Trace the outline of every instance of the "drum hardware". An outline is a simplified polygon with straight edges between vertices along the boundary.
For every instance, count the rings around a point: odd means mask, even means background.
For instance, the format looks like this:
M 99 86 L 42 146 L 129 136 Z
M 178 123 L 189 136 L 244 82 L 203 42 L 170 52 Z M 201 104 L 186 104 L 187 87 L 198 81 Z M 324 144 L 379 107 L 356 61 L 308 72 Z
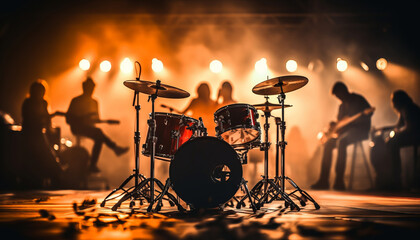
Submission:
M 140 141 L 141 137 L 139 129 L 139 112 L 141 108 L 139 98 L 139 91 L 135 90 L 134 93 L 132 106 L 134 106 L 136 114 L 136 125 L 134 134 L 135 154 L 135 167 L 133 170 L 134 173 L 129 176 L 128 178 L 123 181 L 119 187 L 111 191 L 111 193 L 107 195 L 101 203 L 101 207 L 104 207 L 107 201 L 108 201 L 116 198 L 120 196 L 112 197 L 117 191 L 122 190 L 125 195 L 129 195 L 131 200 L 130 207 L 133 207 L 135 203 L 134 200 L 140 200 L 140 205 L 142 205 L 144 199 L 148 200 L 147 193 L 140 191 L 136 191 L 139 185 L 139 181 L 143 182 L 146 179 L 144 175 L 140 173 L 140 156 L 139 152 L 140 148 Z M 134 186 L 130 188 L 126 189 L 125 186 L 134 178 Z M 139 77 L 133 81 L 140 81 L 141 70 L 141 66 L 139 62 L 136 62 L 140 67 Z
M 152 82 L 140 80 L 141 66 L 139 62 L 135 62 L 140 65 L 139 77 L 135 80 L 130 80 L 124 81 L 124 85 L 134 91 L 134 96 L 133 103 L 136 107 L 136 130 L 135 135 L 136 157 L 136 164 L 135 173 L 124 181 L 118 189 L 112 191 L 104 200 L 100 206 L 104 206 L 106 201 L 110 200 L 109 197 L 119 190 L 123 190 L 123 195 L 119 200 L 112 208 L 113 211 L 117 210 L 123 202 L 130 199 L 130 207 L 133 207 L 135 203 L 134 200 L 140 200 L 141 205 L 143 197 L 149 202 L 148 213 L 152 210 L 153 205 L 155 201 L 155 182 L 162 192 L 164 187 L 158 179 L 154 178 L 154 168 L 155 150 L 157 139 L 155 135 L 156 129 L 156 125 L 154 105 L 157 97 L 172 98 L 184 98 L 189 96 L 189 93 L 183 90 L 167 85 L 161 84 L 161 81 Z M 139 146 L 140 142 L 139 121 L 139 112 L 140 108 L 139 101 L 139 93 L 141 92 L 149 95 L 148 101 L 151 101 L 152 107 L 151 119 L 148 119 L 149 130 L 151 134 L 150 142 L 152 146 L 150 160 L 151 161 L 150 168 L 150 178 L 146 178 L 142 175 L 139 174 Z M 179 209 L 183 209 L 174 196 L 167 192 L 166 194 L 171 205 L 177 205 Z M 135 178 L 135 184 L 134 188 L 124 189 L 124 186 L 133 178 Z M 139 179 L 143 180 L 139 183 L 138 183 Z
M 276 175 L 273 182 L 274 189 L 272 187 L 271 191 L 265 193 L 261 199 L 265 199 L 266 200 L 258 202 L 263 205 L 266 202 L 270 202 L 274 200 L 286 200 L 285 202 L 286 208 L 289 203 L 292 208 L 300 209 L 295 203 L 291 204 L 290 200 L 289 195 L 299 200 L 301 205 L 305 206 L 307 200 L 311 201 L 314 205 L 316 209 L 320 208 L 316 201 L 305 191 L 298 187 L 298 185 L 290 178 L 285 175 L 285 150 L 287 143 L 285 140 L 285 133 L 286 125 L 284 119 L 284 109 L 290 105 L 284 105 L 285 97 L 285 92 L 293 91 L 304 86 L 308 81 L 308 79 L 302 76 L 297 76 L 293 75 L 291 76 L 277 77 L 258 84 L 253 89 L 254 93 L 262 95 L 268 94 L 273 95 L 278 94 L 277 98 L 281 106 L 282 114 L 282 118 L 275 118 L 277 127 L 276 138 Z M 285 179 L 296 189 L 290 193 L 285 193 Z M 279 146 L 281 150 L 281 176 L 279 176 L 278 167 L 279 155 L 278 150 Z M 266 108 L 267 112 L 265 114 L 270 114 L 269 110 L 272 105 L 268 104 Z M 281 132 L 281 141 L 278 140 L 279 134 L 279 128 Z M 278 188 L 282 191 L 272 191 L 277 188 Z M 302 196 L 295 195 L 298 191 Z M 270 194 L 271 199 L 267 199 Z M 279 193 L 282 197 L 279 198 Z M 266 122 L 267 124 L 267 117 Z
M 264 114 L 265 121 L 264 128 L 265 136 L 265 140 L 260 146 L 260 150 L 264 152 L 264 175 L 262 175 L 262 179 L 251 189 L 250 193 L 257 203 L 256 204 L 257 209 L 260 209 L 264 204 L 269 202 L 268 197 L 275 195 L 276 197 L 280 194 L 285 201 L 286 208 L 290 205 L 291 209 L 300 210 L 299 206 L 296 205 L 283 191 L 274 181 L 274 179 L 270 179 L 268 175 L 268 151 L 270 147 L 271 143 L 269 141 L 268 136 L 269 124 L 268 120 L 271 115 L 271 111 L 265 111 Z M 243 202 L 247 198 L 243 198 L 238 202 L 237 206 L 239 209 Z M 268 102 L 268 96 L 265 96 L 267 104 Z

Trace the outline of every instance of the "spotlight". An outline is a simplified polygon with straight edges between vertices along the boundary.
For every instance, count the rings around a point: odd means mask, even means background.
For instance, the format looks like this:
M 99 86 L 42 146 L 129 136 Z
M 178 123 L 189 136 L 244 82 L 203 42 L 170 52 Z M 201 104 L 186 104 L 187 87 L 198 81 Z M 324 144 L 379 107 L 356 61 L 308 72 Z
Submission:
M 209 65 L 211 71 L 214 73 L 219 73 L 221 72 L 223 67 L 222 63 L 218 60 L 214 60 L 210 63 L 210 67 Z
M 79 68 L 85 71 L 89 69 L 90 68 L 90 64 L 89 60 L 85 59 L 82 59 L 79 63 Z
M 163 69 L 163 65 L 162 61 L 158 60 L 157 58 L 153 58 L 152 61 L 152 70 L 157 73 L 161 72 Z
M 256 62 L 255 65 L 255 70 L 260 73 L 265 73 L 263 74 L 267 73 L 268 69 L 267 64 L 267 60 L 264 58 L 262 58 Z
M 130 59 L 128 58 L 126 58 L 121 62 L 120 67 L 121 71 L 124 73 L 130 73 L 132 71 L 133 67 L 133 65 Z
M 376 67 L 380 70 L 384 70 L 387 66 L 387 60 L 384 58 L 379 58 L 376 62 Z
M 337 67 L 338 71 L 343 72 L 347 69 L 348 66 L 347 61 L 340 58 L 338 58 L 337 61 Z
M 111 69 L 111 63 L 109 61 L 105 60 L 106 61 L 102 61 L 100 64 L 100 67 L 101 71 L 105 72 L 109 72 Z
M 366 63 L 361 61 L 360 64 L 362 68 L 366 71 L 369 71 L 369 67 Z
M 296 71 L 298 66 L 296 61 L 294 60 L 288 60 L 286 63 L 286 68 L 288 72 L 294 72 Z

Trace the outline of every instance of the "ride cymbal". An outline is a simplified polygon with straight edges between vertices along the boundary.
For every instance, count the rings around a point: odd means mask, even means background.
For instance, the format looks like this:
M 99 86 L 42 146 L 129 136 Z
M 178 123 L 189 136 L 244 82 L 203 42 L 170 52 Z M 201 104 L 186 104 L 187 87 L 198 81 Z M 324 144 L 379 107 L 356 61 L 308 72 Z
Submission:
M 277 77 L 275 78 L 269 79 L 260 83 L 253 87 L 252 91 L 256 94 L 261 95 L 277 95 L 281 93 L 283 90 L 283 93 L 290 92 L 298 89 L 302 87 L 308 83 L 308 79 L 307 78 L 303 76 L 294 75 L 290 75 L 288 76 Z
M 142 80 L 127 80 L 123 82 L 125 86 L 133 90 L 149 95 L 155 94 L 156 93 L 156 89 L 158 88 L 157 95 L 158 97 L 169 98 L 185 98 L 190 96 L 190 94 L 184 90 L 168 85 L 160 83 L 159 89 L 157 86 L 157 83 L 155 82 L 146 81 Z

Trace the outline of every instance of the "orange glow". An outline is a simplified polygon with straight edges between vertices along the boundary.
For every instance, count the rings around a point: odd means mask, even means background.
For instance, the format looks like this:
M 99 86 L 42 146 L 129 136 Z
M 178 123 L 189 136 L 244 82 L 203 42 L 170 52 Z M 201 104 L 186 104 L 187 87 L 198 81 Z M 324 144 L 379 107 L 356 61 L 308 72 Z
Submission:
M 105 60 L 106 61 L 102 61 L 100 64 L 100 67 L 101 71 L 105 72 L 109 72 L 111 69 L 111 63 L 109 61 Z
M 129 58 L 125 58 L 121 63 L 120 66 L 120 70 L 124 73 L 131 73 L 133 69 L 133 64 Z
M 79 63 L 80 70 L 81 69 L 85 71 L 90 69 L 90 64 L 89 60 L 85 59 L 82 59 Z
M 294 72 L 296 71 L 298 66 L 296 61 L 294 60 L 288 60 L 286 63 L 286 68 L 288 72 Z
M 221 72 L 223 67 L 222 63 L 218 60 L 213 60 L 210 64 L 210 70 L 214 73 L 219 73 Z

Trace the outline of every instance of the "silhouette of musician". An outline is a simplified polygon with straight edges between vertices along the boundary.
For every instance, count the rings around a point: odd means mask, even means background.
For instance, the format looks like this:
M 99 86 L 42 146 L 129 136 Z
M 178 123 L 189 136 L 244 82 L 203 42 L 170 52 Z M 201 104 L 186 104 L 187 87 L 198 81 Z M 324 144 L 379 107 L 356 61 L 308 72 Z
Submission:
M 210 86 L 206 83 L 201 83 L 197 89 L 197 97 L 191 100 L 190 104 L 187 107 L 182 113 L 183 114 L 192 115 L 190 116 L 198 120 L 200 116 L 201 117 L 209 135 L 215 135 L 215 128 L 214 117 L 213 115 L 217 107 L 217 103 L 210 98 Z
M 78 135 L 90 138 L 94 141 L 94 144 L 91 153 L 91 159 L 89 171 L 94 173 L 100 171 L 97 166 L 97 164 L 102 146 L 103 143 L 113 150 L 116 155 L 119 156 L 127 152 L 129 148 L 127 147 L 120 147 L 107 136 L 103 132 L 101 129 L 95 126 L 96 123 L 100 122 L 98 107 L 98 103 L 92 96 L 95 86 L 95 82 L 89 77 L 82 83 L 83 91 L 82 95 L 73 98 L 66 114 L 66 122 L 70 125 L 72 133 L 77 136 Z
M 232 98 L 232 94 L 233 90 L 231 83 L 228 81 L 224 81 L 222 84 L 220 89 L 219 90 L 217 100 L 216 102 L 218 103 L 218 108 L 228 105 L 236 103 L 236 101 Z M 219 100 L 220 99 L 223 101 L 219 102 Z
M 54 115 L 50 115 L 48 111 L 48 104 L 44 97 L 46 90 L 46 82 L 43 80 L 37 80 L 31 84 L 30 88 L 29 95 L 24 101 L 22 105 L 22 131 L 24 152 L 23 181 L 25 186 L 38 188 L 41 187 L 49 187 L 48 185 L 54 187 L 58 187 L 61 169 L 56 161 L 46 140 L 46 132 L 51 130 L 51 117 Z M 51 183 L 47 184 L 44 182 L 49 179 Z
M 330 170 L 332 163 L 332 152 L 334 148 L 338 148 L 338 152 L 335 171 L 336 173 L 335 181 L 333 187 L 336 190 L 345 190 L 344 178 L 344 174 L 346 163 L 347 146 L 355 142 L 363 140 L 368 138 L 371 125 L 371 114 L 363 116 L 341 129 L 336 135 L 329 138 L 324 144 L 320 176 L 318 181 L 310 187 L 314 189 L 329 189 L 329 182 Z M 347 118 L 359 113 L 368 108 L 370 108 L 370 105 L 364 97 L 358 94 L 349 92 L 347 86 L 340 81 L 335 83 L 332 89 L 332 93 L 341 103 L 338 110 L 337 123 Z M 330 124 L 330 129 L 334 128 L 335 123 Z
M 397 124 L 388 128 L 394 129 L 395 135 L 386 139 L 386 147 L 391 157 L 393 176 L 388 176 L 396 181 L 391 182 L 390 190 L 391 189 L 397 190 L 401 188 L 401 166 L 400 149 L 403 147 L 416 144 L 420 144 L 420 107 L 414 103 L 405 91 L 401 90 L 397 90 L 392 93 L 391 98 L 392 106 L 399 117 Z

